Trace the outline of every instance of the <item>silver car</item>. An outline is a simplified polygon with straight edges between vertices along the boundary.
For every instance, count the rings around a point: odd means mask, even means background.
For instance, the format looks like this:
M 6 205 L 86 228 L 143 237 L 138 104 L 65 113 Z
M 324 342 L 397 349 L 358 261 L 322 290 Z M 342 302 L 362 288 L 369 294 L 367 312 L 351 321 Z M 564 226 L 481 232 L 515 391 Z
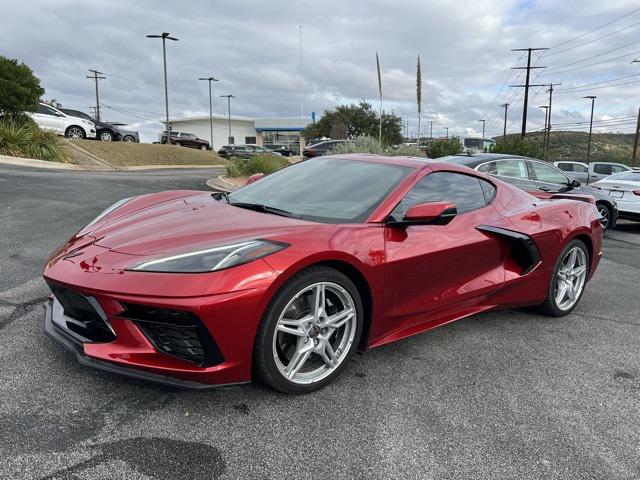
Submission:
M 573 161 L 558 161 L 553 164 L 565 173 L 569 177 L 585 184 L 592 183 L 603 179 L 613 174 L 633 170 L 628 166 L 620 163 L 606 162 L 590 162 L 588 166 L 586 163 Z

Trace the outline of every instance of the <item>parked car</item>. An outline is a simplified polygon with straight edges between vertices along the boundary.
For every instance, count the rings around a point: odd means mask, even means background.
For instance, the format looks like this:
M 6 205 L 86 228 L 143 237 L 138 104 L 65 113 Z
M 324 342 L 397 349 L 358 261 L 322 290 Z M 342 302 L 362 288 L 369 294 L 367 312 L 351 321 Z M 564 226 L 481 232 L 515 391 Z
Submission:
M 310 145 L 304 148 L 303 153 L 303 158 L 309 158 L 331 154 L 333 149 L 338 145 L 342 143 L 348 142 L 348 140 L 331 140 L 327 141 L 322 141 L 322 142 Z
M 75 139 L 96 138 L 96 127 L 92 121 L 79 117 L 69 115 L 54 107 L 44 103 L 40 102 L 37 112 L 26 112 L 26 115 L 33 119 L 38 126 L 44 130 L 49 130 L 71 139 Z
M 267 148 L 251 144 L 245 145 L 230 145 L 222 146 L 218 151 L 218 155 L 224 158 L 229 158 L 233 157 L 246 159 L 256 155 L 275 155 L 279 156 L 281 155 Z
M 618 215 L 616 201 L 600 190 L 582 184 L 577 180 L 569 178 L 564 172 L 549 163 L 532 158 L 503 154 L 496 154 L 481 153 L 472 155 L 468 154 L 444 157 L 439 160 L 467 166 L 477 171 L 495 176 L 522 189 L 538 198 L 548 199 L 555 195 L 588 195 L 594 197 L 599 212 L 601 216 L 601 223 L 605 229 L 611 229 L 615 227 Z
M 122 127 L 118 126 L 117 128 L 121 135 L 121 140 L 124 142 L 133 142 L 138 143 L 140 142 L 139 133 L 135 131 L 124 129 Z
M 274 152 L 278 153 L 283 156 L 288 157 L 298 154 L 298 152 L 293 150 L 292 148 L 285 145 L 279 144 L 268 144 L 264 146 Z
M 181 132 L 171 131 L 170 139 L 170 143 L 177 146 L 181 146 L 200 149 L 201 150 L 207 150 L 211 149 L 209 141 L 201 139 L 194 134 L 185 132 Z M 161 136 L 161 143 L 166 144 L 166 132 L 163 132 Z
M 341 375 L 355 353 L 396 341 L 475 314 L 500 309 L 534 306 L 547 315 L 559 317 L 569 314 L 578 304 L 602 257 L 602 228 L 593 204 L 565 199 L 535 204 L 535 198 L 511 185 L 463 167 L 416 158 L 367 155 L 337 155 L 300 162 L 228 194 L 178 190 L 136 196 L 118 201 L 57 249 L 49 259 L 42 274 L 53 295 L 45 301 L 44 326 L 46 334 L 86 365 L 141 380 L 199 389 L 259 379 L 276 390 L 298 395 L 322 388 Z M 479 322 L 472 329 L 476 335 L 492 335 L 492 327 Z
M 625 171 L 607 177 L 590 185 L 593 187 L 600 189 L 616 201 L 618 209 L 619 218 L 637 221 L 640 221 L 640 172 L 636 171 Z
M 609 162 L 590 162 L 588 166 L 586 163 L 573 161 L 558 161 L 553 163 L 569 177 L 577 180 L 584 184 L 595 182 L 603 179 L 610 175 L 625 171 L 630 171 L 634 169 L 624 164 Z
M 103 122 L 99 122 L 89 115 L 81 111 L 72 109 L 61 108 L 60 110 L 64 113 L 71 116 L 81 118 L 93 122 L 96 127 L 96 139 L 103 141 L 117 141 L 121 140 L 121 135 L 116 126 Z

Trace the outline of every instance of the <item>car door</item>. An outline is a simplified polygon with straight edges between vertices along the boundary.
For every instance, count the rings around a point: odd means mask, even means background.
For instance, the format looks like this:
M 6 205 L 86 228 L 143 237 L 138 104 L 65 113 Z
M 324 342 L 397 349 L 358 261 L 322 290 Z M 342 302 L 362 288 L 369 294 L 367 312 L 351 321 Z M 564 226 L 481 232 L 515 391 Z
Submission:
M 428 174 L 419 181 L 395 208 L 391 215 L 395 219 L 402 219 L 408 208 L 418 203 L 442 201 L 455 203 L 459 213 L 448 225 L 413 225 L 404 229 L 385 227 L 386 266 L 385 271 L 384 317 L 391 325 L 385 326 L 389 330 L 412 328 L 421 331 L 436 325 L 448 316 L 477 304 L 504 283 L 503 246 L 500 239 L 477 230 L 477 226 L 485 224 L 495 225 L 504 220 L 491 203 L 495 194 L 495 187 L 489 182 L 474 176 L 455 172 L 438 171 Z
M 40 128 L 52 131 L 58 134 L 64 134 L 67 122 L 64 115 L 48 105 L 40 104 L 38 110 L 34 115 L 36 122 Z
M 490 161 L 477 166 L 475 170 L 485 173 L 487 173 L 528 192 L 533 192 L 537 191 L 537 186 L 531 177 L 525 160 L 520 158 L 504 158 Z
M 539 161 L 528 161 L 530 166 L 537 186 L 538 192 L 534 195 L 540 198 L 549 198 L 557 193 L 568 192 L 573 189 L 569 184 L 573 181 L 557 168 Z

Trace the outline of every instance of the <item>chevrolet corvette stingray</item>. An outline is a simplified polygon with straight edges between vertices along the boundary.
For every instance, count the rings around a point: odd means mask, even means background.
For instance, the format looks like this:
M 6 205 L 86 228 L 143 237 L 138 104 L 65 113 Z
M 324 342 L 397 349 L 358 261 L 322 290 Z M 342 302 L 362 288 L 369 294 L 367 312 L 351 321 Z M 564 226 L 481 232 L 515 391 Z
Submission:
M 340 374 L 355 351 L 380 346 L 480 312 L 536 305 L 544 314 L 564 316 L 576 307 L 601 258 L 602 229 L 593 199 L 538 199 L 509 184 L 466 167 L 417 158 L 343 155 L 316 158 L 290 166 L 228 194 L 194 191 L 169 191 L 124 199 L 111 206 L 54 252 L 45 266 L 44 277 L 52 292 L 45 309 L 45 333 L 68 349 L 85 365 L 167 385 L 202 388 L 247 382 L 256 378 L 281 392 L 302 394 L 325 386 Z

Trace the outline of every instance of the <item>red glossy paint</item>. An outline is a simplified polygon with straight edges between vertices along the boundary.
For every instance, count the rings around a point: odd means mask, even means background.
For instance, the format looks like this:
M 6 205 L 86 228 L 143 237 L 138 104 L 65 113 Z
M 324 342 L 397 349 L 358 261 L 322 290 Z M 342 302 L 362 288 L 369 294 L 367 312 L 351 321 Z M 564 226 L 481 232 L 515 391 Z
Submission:
M 237 383 L 251 380 L 252 352 L 255 333 L 267 305 L 286 280 L 309 265 L 323 263 L 337 266 L 363 279 L 371 305 L 364 348 L 378 346 L 486 310 L 537 304 L 544 300 L 558 253 L 572 238 L 581 237 L 592 251 L 589 279 L 600 261 L 602 232 L 595 207 L 591 203 L 569 200 L 541 201 L 512 186 L 463 167 L 411 158 L 359 156 L 344 156 L 366 162 L 397 163 L 414 169 L 362 224 L 322 224 L 241 209 L 213 199 L 207 191 L 171 191 L 134 198 L 93 225 L 80 231 L 50 257 L 44 271 L 45 278 L 97 299 L 113 327 L 117 339 L 109 343 L 84 343 L 85 356 L 128 367 L 205 384 Z M 483 178 L 495 185 L 498 193 L 486 207 L 459 215 L 446 225 L 411 225 L 404 229 L 385 226 L 384 219 L 418 180 L 435 171 L 456 171 Z M 117 317 L 126 302 L 192 312 L 202 320 L 220 348 L 225 362 L 213 367 L 202 368 L 155 350 L 133 321 Z M 261 259 L 223 271 L 194 274 L 153 273 L 125 270 L 140 261 L 248 239 L 266 239 L 286 243 L 289 247 Z M 504 239 L 475 229 L 482 224 L 524 233 L 533 239 L 541 254 L 541 263 L 523 276 Z M 420 215 L 435 214 L 433 207 L 425 207 Z

